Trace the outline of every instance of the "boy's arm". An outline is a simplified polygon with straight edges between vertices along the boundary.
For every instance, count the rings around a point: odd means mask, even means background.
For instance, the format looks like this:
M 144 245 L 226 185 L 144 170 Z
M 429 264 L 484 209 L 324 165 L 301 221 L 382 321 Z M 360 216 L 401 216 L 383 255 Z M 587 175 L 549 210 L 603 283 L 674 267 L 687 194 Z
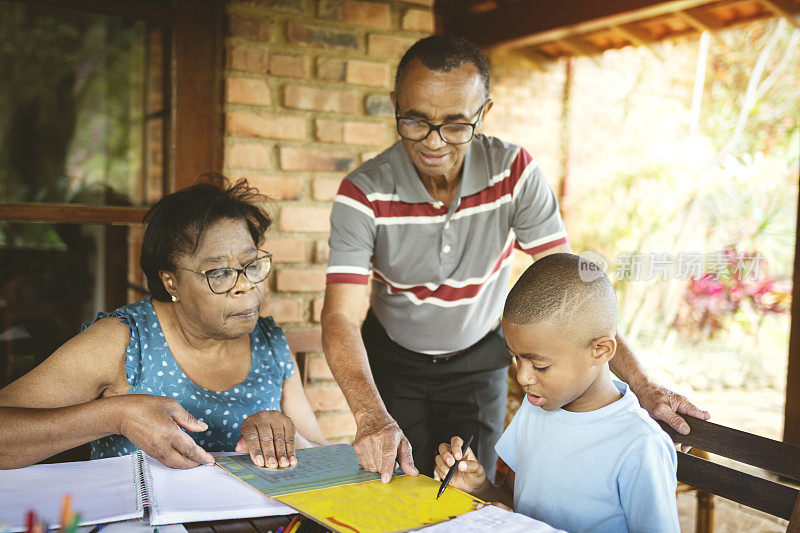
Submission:
M 480 490 L 476 491 L 473 495 L 488 503 L 498 502 L 504 504 L 509 508 L 513 509 L 513 491 L 515 476 L 515 472 L 509 468 L 508 474 L 500 485 L 494 485 L 487 480 Z
M 620 499 L 630 531 L 639 531 L 680 532 L 676 502 L 676 467 L 677 461 L 675 449 L 671 444 L 655 435 L 649 435 L 634 442 L 629 453 L 623 462 L 618 478 Z
M 451 480 L 450 485 L 489 503 L 499 502 L 513 509 L 513 492 L 515 472 L 509 468 L 509 473 L 500 485 L 496 485 L 489 481 L 482 466 L 476 461 L 470 449 L 459 465 L 458 471 Z M 441 452 L 436 458 L 436 471 L 443 479 L 448 471 Z M 446 451 L 444 455 L 448 455 Z

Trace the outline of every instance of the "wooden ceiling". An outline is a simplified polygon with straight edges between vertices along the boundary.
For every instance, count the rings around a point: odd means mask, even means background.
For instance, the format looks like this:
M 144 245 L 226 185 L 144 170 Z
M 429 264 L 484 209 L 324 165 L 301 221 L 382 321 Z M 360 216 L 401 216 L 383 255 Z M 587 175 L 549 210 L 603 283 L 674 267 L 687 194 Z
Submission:
M 643 46 L 666 39 L 707 31 L 720 40 L 717 32 L 731 26 L 766 18 L 782 17 L 800 29 L 800 0 L 507 0 L 436 0 L 438 30 L 442 33 L 464 36 L 484 49 L 516 49 L 529 55 L 550 59 L 571 55 L 595 55 L 609 49 L 616 49 L 631 45 Z

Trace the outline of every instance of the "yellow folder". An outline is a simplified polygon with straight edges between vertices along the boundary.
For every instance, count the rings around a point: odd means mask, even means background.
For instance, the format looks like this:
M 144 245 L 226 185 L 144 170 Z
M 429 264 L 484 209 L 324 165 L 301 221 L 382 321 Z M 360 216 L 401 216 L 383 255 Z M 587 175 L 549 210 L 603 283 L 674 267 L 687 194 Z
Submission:
M 217 464 L 228 472 L 266 495 L 284 503 L 336 531 L 346 533 L 386 533 L 411 530 L 442 522 L 473 510 L 475 498 L 453 487 L 448 487 L 440 498 L 435 499 L 441 484 L 428 476 L 395 475 L 389 484 L 382 484 L 378 473 L 371 473 L 361 468 L 352 446 L 345 444 L 297 450 L 297 467 L 277 470 L 256 467 L 247 455 L 217 457 Z
M 437 501 L 436 496 L 440 483 L 427 476 L 421 475 L 415 477 L 404 475 L 394 477 L 389 484 L 382 484 L 380 480 L 376 480 L 278 496 L 274 498 L 293 507 L 335 531 L 351 533 L 385 533 L 410 530 L 445 521 L 473 510 L 475 498 L 453 487 L 448 487 Z

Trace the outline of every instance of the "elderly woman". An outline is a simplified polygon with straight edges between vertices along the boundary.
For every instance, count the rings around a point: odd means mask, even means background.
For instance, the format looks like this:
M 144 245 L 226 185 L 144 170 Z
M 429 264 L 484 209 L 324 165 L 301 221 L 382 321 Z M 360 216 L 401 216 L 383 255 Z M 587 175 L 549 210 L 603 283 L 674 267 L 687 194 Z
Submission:
M 231 188 L 222 176 L 210 176 L 204 182 L 164 197 L 148 211 L 140 261 L 152 296 L 108 313 L 102 313 L 33 370 L 0 391 L 0 468 L 13 468 L 32 464 L 67 449 L 91 441 L 91 458 L 129 454 L 139 448 L 170 467 L 187 468 L 215 461 L 208 451 L 235 451 L 248 454 L 258 466 L 287 466 L 295 461 L 295 437 L 298 446 L 327 443 L 307 401 L 284 336 L 272 318 L 259 318 L 259 309 L 265 296 L 264 283 L 271 268 L 271 254 L 258 249 L 271 218 L 256 204 L 264 199 L 243 180 Z

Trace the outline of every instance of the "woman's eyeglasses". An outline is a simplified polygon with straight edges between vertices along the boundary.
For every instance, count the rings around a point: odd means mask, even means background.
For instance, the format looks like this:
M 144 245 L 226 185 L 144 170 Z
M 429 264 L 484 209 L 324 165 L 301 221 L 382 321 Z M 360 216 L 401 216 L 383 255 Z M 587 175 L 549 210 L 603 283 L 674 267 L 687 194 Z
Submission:
M 240 274 L 243 273 L 250 282 L 255 284 L 264 281 L 268 276 L 271 270 L 272 258 L 272 253 L 265 252 L 265 255 L 258 257 L 246 265 L 242 268 L 226 267 L 200 271 L 178 266 L 177 268 L 204 275 L 211 291 L 217 294 L 222 294 L 228 292 L 237 284 Z

